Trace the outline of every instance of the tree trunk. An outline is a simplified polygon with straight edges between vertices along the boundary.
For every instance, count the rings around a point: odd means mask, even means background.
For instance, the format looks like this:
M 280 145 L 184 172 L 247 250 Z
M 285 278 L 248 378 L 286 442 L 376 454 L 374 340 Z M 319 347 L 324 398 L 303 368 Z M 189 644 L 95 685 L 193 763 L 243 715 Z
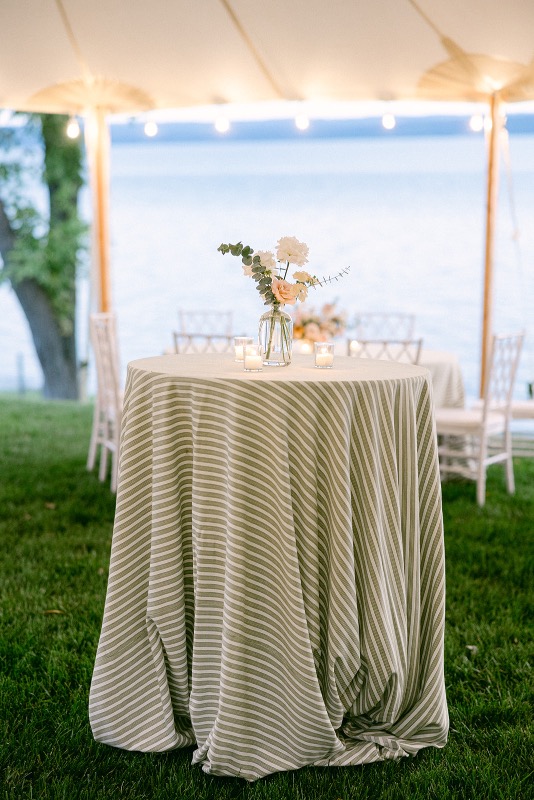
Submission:
M 29 324 L 38 358 L 42 368 L 44 377 L 43 395 L 50 399 L 78 399 L 78 383 L 75 338 L 73 334 L 66 336 L 62 334 L 48 296 L 35 280 L 27 279 L 11 284 Z M 2 202 L 0 200 L 0 253 L 4 262 L 15 243 L 15 236 L 5 212 Z
M 79 398 L 75 335 L 62 335 L 47 295 L 35 280 L 25 279 L 12 287 L 26 316 L 32 335 L 36 353 L 42 368 L 44 377 L 43 396 L 49 399 L 71 399 L 75 400 Z

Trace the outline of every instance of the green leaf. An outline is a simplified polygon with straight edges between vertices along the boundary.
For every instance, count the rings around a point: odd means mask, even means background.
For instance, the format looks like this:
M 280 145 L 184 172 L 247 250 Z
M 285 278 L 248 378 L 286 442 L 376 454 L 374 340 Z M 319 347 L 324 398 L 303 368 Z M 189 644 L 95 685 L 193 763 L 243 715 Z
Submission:
M 237 256 L 241 255 L 242 249 L 243 251 L 243 246 L 241 242 L 236 243 L 238 244 L 233 245 L 229 244 L 230 251 L 232 255 Z
M 249 256 L 242 258 L 242 263 L 246 266 L 250 266 L 252 263 L 252 258 Z
M 249 258 L 247 257 L 252 256 L 253 250 L 250 246 L 246 245 L 248 246 L 243 247 L 242 252 L 242 254 L 243 256 Z
M 230 250 L 230 248 L 228 244 L 221 243 L 221 245 L 216 249 L 223 254 L 225 254 L 229 252 Z

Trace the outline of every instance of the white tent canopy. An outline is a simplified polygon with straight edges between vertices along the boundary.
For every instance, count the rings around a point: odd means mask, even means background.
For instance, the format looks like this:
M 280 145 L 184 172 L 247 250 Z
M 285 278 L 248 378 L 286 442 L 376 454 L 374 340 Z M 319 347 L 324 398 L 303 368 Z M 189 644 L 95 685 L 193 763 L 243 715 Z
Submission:
M 534 2 L 528 0 L 416 0 L 363 0 L 149 0 L 61 0 L 1 0 L 0 23 L 3 33 L 0 57 L 0 107 L 27 109 L 34 94 L 47 87 L 93 75 L 133 87 L 142 94 L 141 104 L 160 109 L 202 104 L 257 101 L 274 99 L 327 100 L 411 100 L 424 97 L 478 100 L 504 84 L 520 84 L 505 100 L 527 99 L 534 96 L 533 50 Z M 455 56 L 457 68 L 443 68 L 420 88 L 422 76 Z M 476 68 L 462 60 L 462 54 L 477 55 Z M 60 10 L 62 5 L 71 28 L 69 33 Z M 73 98 L 58 96 L 58 105 Z M 463 66 L 463 77 L 458 77 L 458 62 Z M 45 102 L 40 110 L 51 110 Z M 141 98 L 133 98 L 135 108 Z
M 224 103 L 245 103 L 277 100 L 342 101 L 444 100 L 486 102 L 491 106 L 493 125 L 489 153 L 484 318 L 482 337 L 482 382 L 491 331 L 492 235 L 497 176 L 496 145 L 501 104 L 534 99 L 534 0 L 281 0 L 45 0 L 1 0 L 0 25 L 3 34 L 0 52 L 0 107 L 45 112 L 82 113 L 88 117 L 87 140 L 94 200 L 94 251 L 100 277 L 100 307 L 109 308 L 106 175 L 108 142 L 105 121 L 106 114 Z

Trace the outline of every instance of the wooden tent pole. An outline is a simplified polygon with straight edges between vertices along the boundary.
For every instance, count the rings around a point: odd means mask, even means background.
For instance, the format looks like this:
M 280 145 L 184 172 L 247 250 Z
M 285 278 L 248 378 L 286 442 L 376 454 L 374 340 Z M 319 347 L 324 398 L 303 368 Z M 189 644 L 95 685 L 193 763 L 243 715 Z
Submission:
M 92 268 L 93 280 L 98 284 L 98 311 L 108 312 L 111 308 L 109 243 L 109 163 L 110 139 L 104 111 L 100 109 L 92 109 L 86 115 L 85 137 L 91 182 L 93 217 L 92 228 Z
M 492 94 L 490 104 L 490 110 L 491 124 L 488 147 L 487 187 L 486 204 L 485 254 L 483 296 L 483 310 L 481 348 L 480 397 L 483 396 L 487 376 L 489 352 L 491 343 L 492 329 L 493 273 L 493 259 L 499 171 L 499 144 L 501 124 L 500 103 L 497 94 Z

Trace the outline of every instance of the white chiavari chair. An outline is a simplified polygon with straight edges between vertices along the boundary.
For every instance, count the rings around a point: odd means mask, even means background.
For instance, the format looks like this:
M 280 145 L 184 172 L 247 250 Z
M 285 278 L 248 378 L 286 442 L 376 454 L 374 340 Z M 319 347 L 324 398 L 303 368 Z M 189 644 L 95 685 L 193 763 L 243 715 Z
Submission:
M 174 348 L 176 353 L 232 352 L 233 347 L 233 335 L 232 330 L 233 316 L 231 311 L 222 311 L 202 310 L 188 311 L 179 309 L 178 314 L 179 326 L 177 331 L 173 331 Z
M 97 389 L 87 464 L 87 469 L 92 470 L 95 465 L 98 449 L 100 447 L 99 480 L 104 481 L 107 473 L 108 455 L 111 455 L 111 491 L 116 492 L 117 479 L 119 443 L 123 398 L 120 386 L 119 365 L 115 315 L 111 313 L 95 313 L 90 315 L 90 336 L 95 358 Z
M 422 338 L 415 339 L 351 339 L 347 340 L 348 355 L 355 357 L 397 361 L 405 363 L 418 364 L 422 346 Z
M 401 339 L 405 340 L 414 338 L 415 320 L 415 315 L 410 313 L 400 312 L 357 312 L 352 321 L 351 327 L 353 330 L 355 339 Z
M 512 494 L 515 490 L 512 455 L 512 445 L 510 428 L 512 393 L 524 336 L 520 333 L 511 335 L 497 335 L 493 336 L 488 371 L 482 401 L 467 409 L 455 408 L 437 408 L 435 412 L 437 435 L 441 437 L 438 449 L 441 477 L 454 473 L 475 481 L 477 488 L 477 502 L 482 507 L 485 502 L 487 469 L 491 464 L 503 463 L 505 467 L 507 491 Z M 463 437 L 465 445 L 458 449 L 458 437 Z

